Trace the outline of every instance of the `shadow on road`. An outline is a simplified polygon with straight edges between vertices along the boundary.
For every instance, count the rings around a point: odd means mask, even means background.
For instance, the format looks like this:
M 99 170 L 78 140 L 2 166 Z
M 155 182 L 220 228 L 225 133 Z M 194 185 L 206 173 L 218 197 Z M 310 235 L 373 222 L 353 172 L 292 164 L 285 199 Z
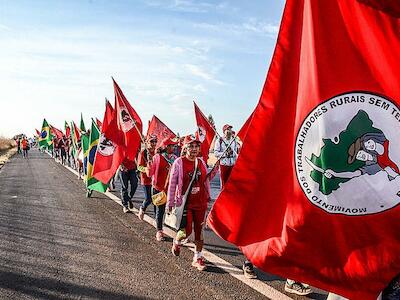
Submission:
M 5 289 L 13 291 L 37 298 L 54 299 L 77 297 L 87 297 L 99 299 L 148 299 L 148 298 L 133 296 L 128 294 L 118 293 L 100 289 L 92 288 L 63 281 L 46 278 L 39 278 L 30 276 L 23 274 L 0 270 L 0 289 Z

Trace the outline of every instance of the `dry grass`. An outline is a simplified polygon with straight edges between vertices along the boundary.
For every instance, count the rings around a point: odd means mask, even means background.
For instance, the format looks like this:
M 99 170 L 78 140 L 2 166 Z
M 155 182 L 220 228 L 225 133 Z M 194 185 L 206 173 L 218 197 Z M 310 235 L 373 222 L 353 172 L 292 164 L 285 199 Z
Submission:
M 8 150 L 12 148 L 16 147 L 16 144 L 14 140 L 1 137 L 0 138 L 0 151 L 3 151 Z
M 1 169 L 3 165 L 7 162 L 10 157 L 14 155 L 17 151 L 17 149 L 16 144 L 14 140 L 1 137 L 0 138 L 0 169 Z

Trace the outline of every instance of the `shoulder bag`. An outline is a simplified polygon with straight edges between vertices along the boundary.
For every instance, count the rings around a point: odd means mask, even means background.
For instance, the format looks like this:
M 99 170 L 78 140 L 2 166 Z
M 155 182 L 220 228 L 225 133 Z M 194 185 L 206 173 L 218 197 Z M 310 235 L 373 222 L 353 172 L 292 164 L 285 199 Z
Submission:
M 195 178 L 197 172 L 198 166 L 198 160 L 196 157 L 194 172 L 188 187 L 182 198 L 182 204 L 178 207 L 175 206 L 171 211 L 166 213 L 165 219 L 164 223 L 168 226 L 175 229 L 175 230 L 179 230 L 183 214 L 183 213 L 187 199 Z

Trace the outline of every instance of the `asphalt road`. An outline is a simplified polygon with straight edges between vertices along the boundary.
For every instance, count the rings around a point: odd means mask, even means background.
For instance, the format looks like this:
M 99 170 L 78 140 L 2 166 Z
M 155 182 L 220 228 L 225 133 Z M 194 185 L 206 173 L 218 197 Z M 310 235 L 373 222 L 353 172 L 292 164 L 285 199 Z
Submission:
M 84 185 L 76 176 L 45 154 L 32 149 L 29 159 L 25 160 L 18 155 L 11 159 L 0 171 L 0 299 L 7 299 L 145 299 L 266 299 L 259 293 L 211 264 L 207 272 L 199 272 L 191 266 L 192 252 L 185 249 L 179 258 L 174 258 L 170 252 L 171 240 L 160 243 L 154 240 L 155 229 L 149 225 L 140 221 L 132 214 L 123 214 L 120 206 L 102 194 L 94 192 L 92 198 L 86 198 Z M 206 248 L 236 266 L 240 266 L 244 258 L 235 247 L 221 240 L 212 232 L 208 230 L 205 237 Z M 284 280 L 257 270 L 259 278 L 282 292 Z M 326 299 L 326 293 L 317 290 L 307 298 L 316 299 Z M 139 187 L 134 199 L 137 207 L 143 199 L 143 192 Z M 213 181 L 213 191 L 218 192 L 218 183 Z M 293 297 L 297 299 L 308 299 L 305 297 Z

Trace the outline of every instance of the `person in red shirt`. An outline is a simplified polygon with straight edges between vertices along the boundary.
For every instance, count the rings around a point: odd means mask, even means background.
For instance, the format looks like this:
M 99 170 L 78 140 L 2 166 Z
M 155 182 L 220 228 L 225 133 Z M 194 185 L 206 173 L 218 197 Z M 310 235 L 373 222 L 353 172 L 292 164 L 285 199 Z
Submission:
M 149 161 L 151 161 L 155 153 L 157 142 L 157 135 L 150 135 L 146 141 L 146 149 L 140 152 L 138 162 L 138 170 L 140 173 L 141 184 L 142 184 L 144 191 L 145 199 L 140 207 L 138 216 L 140 220 L 143 220 L 145 212 L 147 208 L 152 202 L 152 194 L 151 190 L 152 186 L 152 181 L 151 177 L 147 176 L 148 171 L 147 166 Z M 156 206 L 154 206 L 154 214 L 156 214 Z
M 168 206 L 170 210 L 174 205 L 178 206 L 183 205 L 182 195 L 185 195 L 188 191 L 188 196 L 185 203 L 182 220 L 179 230 L 172 246 L 172 253 L 177 257 L 180 253 L 180 249 L 181 241 L 190 235 L 194 230 L 195 240 L 195 254 L 191 265 L 202 271 L 206 269 L 205 261 L 202 252 L 204 242 L 203 235 L 203 231 L 208 202 L 210 197 L 210 184 L 209 177 L 207 173 L 207 166 L 201 157 L 198 157 L 200 153 L 200 142 L 195 136 L 186 136 L 184 146 L 186 150 L 186 154 L 175 161 L 172 167 L 168 193 Z M 197 168 L 195 167 L 197 159 Z
M 121 184 L 121 194 L 123 209 L 124 213 L 130 212 L 129 208 L 131 209 L 133 208 L 133 204 L 131 200 L 135 194 L 138 184 L 138 178 L 136 172 L 136 163 L 125 158 L 120 166 L 119 177 Z M 129 183 L 130 185 L 130 192 L 129 189 Z
M 174 153 L 176 142 L 170 138 L 163 139 L 163 141 L 160 148 L 160 152 L 155 155 L 152 160 L 148 165 L 148 176 L 152 178 L 152 196 L 162 191 L 167 191 L 169 174 L 170 168 L 173 163 L 177 157 Z M 157 206 L 156 211 L 156 220 L 157 226 L 156 241 L 163 241 L 165 240 L 163 232 L 163 222 L 165 211 L 166 204 Z
M 21 142 L 21 144 L 23 152 L 23 156 L 24 158 L 28 158 L 28 152 L 29 148 L 28 141 L 26 138 L 27 137 L 24 137 Z

